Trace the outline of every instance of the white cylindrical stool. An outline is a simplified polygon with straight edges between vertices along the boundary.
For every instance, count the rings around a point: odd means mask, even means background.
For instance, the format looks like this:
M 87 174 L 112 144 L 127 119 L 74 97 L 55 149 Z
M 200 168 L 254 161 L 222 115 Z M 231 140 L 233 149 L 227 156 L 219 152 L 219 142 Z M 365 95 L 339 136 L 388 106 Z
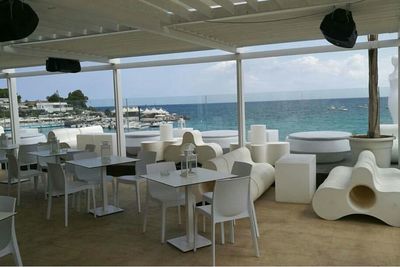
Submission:
M 251 150 L 251 156 L 254 162 L 259 163 L 265 163 L 266 161 L 266 145 L 256 144 L 252 144 L 251 147 L 250 152 Z
M 160 125 L 160 139 L 161 141 L 165 141 L 172 140 L 173 138 L 173 125 L 168 123 L 165 123 Z
M 251 125 L 251 143 L 254 144 L 260 144 L 264 145 L 266 142 L 266 125 Z
M 277 160 L 279 160 L 282 156 L 287 155 L 290 153 L 290 143 L 288 142 L 268 142 L 266 145 L 266 162 L 274 166 Z

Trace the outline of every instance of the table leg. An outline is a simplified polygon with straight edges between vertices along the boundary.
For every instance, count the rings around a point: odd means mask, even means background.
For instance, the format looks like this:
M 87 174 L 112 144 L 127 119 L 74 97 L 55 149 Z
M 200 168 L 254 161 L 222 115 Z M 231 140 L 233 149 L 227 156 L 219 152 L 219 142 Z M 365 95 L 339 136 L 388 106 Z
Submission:
M 211 245 L 211 241 L 204 237 L 200 235 L 195 235 L 194 230 L 194 209 L 196 204 L 195 200 L 195 196 L 192 190 L 192 186 L 185 186 L 185 194 L 186 216 L 186 235 L 179 237 L 167 240 L 167 242 L 173 245 L 179 249 L 183 252 L 187 252 L 193 250 L 194 246 L 194 238 L 196 238 L 196 247 L 198 248 L 206 246 Z
M 107 182 L 106 177 L 106 166 L 101 167 L 101 184 L 103 200 L 103 206 L 101 207 L 96 208 L 96 210 L 90 210 L 91 213 L 96 213 L 96 216 L 103 216 L 123 211 L 123 209 L 108 204 Z

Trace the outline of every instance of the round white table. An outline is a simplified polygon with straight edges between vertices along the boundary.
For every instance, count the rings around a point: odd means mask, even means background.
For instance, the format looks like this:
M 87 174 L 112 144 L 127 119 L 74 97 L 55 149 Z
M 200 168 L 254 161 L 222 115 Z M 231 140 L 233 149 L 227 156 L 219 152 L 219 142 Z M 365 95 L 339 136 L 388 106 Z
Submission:
M 337 162 L 343 160 L 350 151 L 350 147 L 348 139 L 352 134 L 348 132 L 338 131 L 309 131 L 307 132 L 299 132 L 293 133 L 288 135 L 287 140 L 290 144 L 290 151 L 293 153 L 312 154 L 316 154 L 317 158 L 317 163 L 328 163 Z

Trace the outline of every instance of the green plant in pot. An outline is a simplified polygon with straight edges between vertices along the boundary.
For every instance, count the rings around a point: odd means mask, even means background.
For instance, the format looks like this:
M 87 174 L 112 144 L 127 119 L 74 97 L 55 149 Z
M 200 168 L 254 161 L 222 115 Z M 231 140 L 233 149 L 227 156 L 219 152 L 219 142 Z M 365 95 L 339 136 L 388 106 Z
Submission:
M 355 135 L 350 138 L 350 144 L 353 157 L 353 162 L 357 160 L 359 154 L 364 150 L 369 150 L 373 152 L 379 167 L 389 167 L 391 162 L 391 153 L 394 137 L 380 134 L 380 100 L 378 84 L 378 50 L 374 48 L 368 50 L 369 70 L 369 95 L 368 118 L 368 131 L 367 135 Z M 368 35 L 368 41 L 377 41 L 377 35 Z

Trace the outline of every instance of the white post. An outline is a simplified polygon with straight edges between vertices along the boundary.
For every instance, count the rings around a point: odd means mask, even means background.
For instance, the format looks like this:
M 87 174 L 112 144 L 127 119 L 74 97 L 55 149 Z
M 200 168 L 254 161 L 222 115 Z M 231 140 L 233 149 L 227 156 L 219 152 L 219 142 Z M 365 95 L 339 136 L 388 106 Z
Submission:
M 400 145 L 399 147 L 400 141 L 400 96 L 399 87 L 400 69 L 400 46 L 398 46 L 398 67 L 397 85 L 398 95 L 398 106 L 397 104 L 398 110 L 397 109 L 398 115 L 398 117 L 397 115 L 398 121 L 397 125 L 398 127 L 398 136 L 397 140 L 393 141 L 398 143 L 398 168 L 400 168 Z M 400 31 L 399 29 L 398 38 L 399 40 L 400 38 Z
M 121 70 L 114 68 L 113 71 L 114 98 L 114 100 L 116 121 L 117 153 L 120 156 L 126 156 L 126 143 L 124 130 L 123 119 L 123 104 L 122 95 L 121 74 Z M 117 64 L 120 62 L 119 58 L 109 62 L 113 65 Z
M 9 99 L 10 121 L 11 131 L 12 137 L 12 141 L 14 144 L 18 144 L 20 140 L 19 131 L 19 110 L 17 94 L 16 79 L 17 78 L 13 78 L 7 77 L 7 83 Z M 10 69 L 2 71 L 7 74 L 15 73 L 15 69 Z
M 245 123 L 245 103 L 243 94 L 242 69 L 242 60 L 238 58 L 237 60 L 236 58 L 236 66 L 237 88 L 237 105 L 238 127 L 238 141 L 239 147 L 241 147 L 245 146 L 245 134 L 246 130 Z

